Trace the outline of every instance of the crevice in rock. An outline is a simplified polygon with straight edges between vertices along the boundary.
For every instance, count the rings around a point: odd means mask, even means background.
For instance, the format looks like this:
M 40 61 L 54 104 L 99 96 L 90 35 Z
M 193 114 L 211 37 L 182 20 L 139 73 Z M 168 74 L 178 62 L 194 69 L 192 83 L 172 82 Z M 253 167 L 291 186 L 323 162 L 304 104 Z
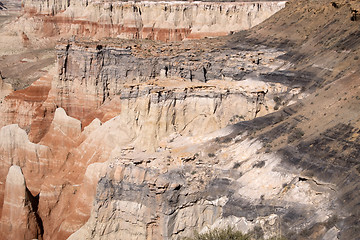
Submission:
M 316 180 L 312 178 L 300 177 L 299 175 L 298 180 L 300 182 L 305 182 L 309 181 L 317 185 L 318 186 L 326 187 L 327 188 L 335 192 L 336 192 L 336 189 L 333 188 L 330 183 L 321 183 Z
M 266 92 L 264 91 L 259 92 L 257 93 L 256 104 L 256 109 L 254 118 L 256 118 L 258 113 L 260 112 L 262 104 L 263 105 L 264 105 Z
M 32 195 L 32 194 L 26 186 L 26 193 L 28 200 L 27 198 L 29 205 L 30 203 L 31 210 L 33 211 L 36 221 L 37 224 L 39 228 L 40 233 L 39 231 L 40 236 L 39 239 L 42 239 L 43 237 L 44 231 L 43 222 L 41 218 L 38 213 L 38 209 L 39 203 L 40 193 L 35 196 Z

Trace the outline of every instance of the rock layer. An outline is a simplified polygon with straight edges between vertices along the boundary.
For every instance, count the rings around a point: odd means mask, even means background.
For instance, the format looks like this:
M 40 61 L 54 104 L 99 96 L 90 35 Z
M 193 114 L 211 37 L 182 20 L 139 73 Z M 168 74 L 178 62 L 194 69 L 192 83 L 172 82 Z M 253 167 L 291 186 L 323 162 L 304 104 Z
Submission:
M 28 88 L 16 91 L 12 91 L 12 89 L 6 83 L 2 83 L 3 87 L 2 92 L 7 94 L 4 98 L 0 107 L 2 113 L 0 117 L 1 121 L 0 126 L 2 127 L 8 124 L 16 123 L 21 127 L 29 130 L 30 126 L 33 122 L 33 118 L 36 114 L 43 114 L 43 112 L 41 113 L 41 107 L 43 103 L 47 98 L 51 85 L 52 77 L 48 75 L 43 77 L 42 77 L 36 81 Z
M 212 160 L 208 152 L 202 152 L 205 146 L 210 150 L 216 136 L 229 136 L 233 129 L 228 127 L 227 131 L 205 136 L 190 138 L 179 138 L 168 144 L 164 150 L 157 153 L 149 160 L 129 154 L 115 155 L 102 165 L 102 175 L 97 184 L 97 191 L 91 215 L 87 223 L 78 231 L 69 237 L 72 239 L 108 239 L 124 237 L 134 239 L 180 239 L 191 234 L 195 231 L 205 231 L 210 228 L 231 226 L 244 232 L 250 231 L 256 226 L 261 230 L 266 238 L 279 236 L 280 232 L 284 233 L 296 231 L 296 227 L 284 229 L 280 223 L 286 219 L 291 219 L 304 226 L 310 227 L 316 222 L 326 222 L 333 213 L 331 209 L 334 200 L 329 195 L 334 191 L 330 188 L 314 186 L 309 182 L 301 182 L 296 172 L 285 169 L 280 166 L 280 159 L 277 155 L 256 153 L 262 148 L 262 144 L 254 139 L 250 140 L 245 136 L 231 140 L 216 153 L 217 158 Z M 311 218 L 306 217 L 296 220 L 292 219 L 292 214 L 311 214 Z M 167 151 L 171 152 L 171 157 L 178 160 L 169 164 L 170 159 L 166 159 Z M 259 181 L 252 181 L 260 175 Z M 278 209 L 274 214 L 273 208 Z M 183 157 L 185 153 L 190 157 Z
M 133 157 L 126 154 L 136 154 L 146 151 L 150 153 L 167 149 L 167 145 L 179 136 L 195 136 L 216 130 L 239 120 L 249 120 L 273 111 L 298 95 L 298 87 L 276 83 L 265 82 L 254 74 L 272 71 L 284 65 L 283 61 L 275 58 L 283 52 L 272 51 L 246 51 L 236 52 L 229 50 L 232 54 L 216 52 L 212 56 L 205 52 L 199 57 L 192 51 L 186 52 L 184 56 L 169 57 L 166 53 L 155 57 L 145 56 L 134 48 L 130 50 L 125 47 L 90 45 L 86 47 L 87 43 L 71 43 L 58 47 L 58 76 L 53 77 L 46 97 L 41 95 L 36 105 L 37 109 L 26 117 L 31 126 L 29 136 L 39 136 L 39 144 L 29 144 L 36 148 L 50 149 L 46 164 L 37 164 L 39 168 L 43 166 L 44 170 L 36 177 L 28 173 L 29 163 L 23 166 L 25 177 L 29 179 L 29 187 L 34 194 L 40 193 L 38 214 L 44 222 L 44 239 L 65 238 L 80 228 L 89 219 L 93 202 L 96 198 L 96 185 L 105 175 L 100 173 L 94 177 L 92 166 L 107 168 L 108 165 L 91 165 L 104 162 L 114 158 L 123 161 L 132 161 Z M 193 160 L 195 153 L 178 148 L 179 156 L 165 160 L 161 157 L 164 163 L 175 164 Z M 10 102 L 15 100 L 22 104 L 31 104 L 31 99 L 22 102 L 20 97 L 8 97 L 30 94 L 32 89 L 42 86 L 40 80 L 28 88 L 11 94 L 4 100 Z M 194 208 L 210 212 L 202 226 L 216 224 L 210 213 L 220 211 L 218 207 L 197 204 Z M 180 226 L 172 233 L 162 227 L 157 227 L 157 223 L 148 230 L 153 232 L 154 236 L 172 236 L 177 236 Z M 0 149 L 5 156 L 11 155 L 16 156 L 16 151 L 24 151 L 19 147 L 11 151 L 11 144 Z M 135 162 L 151 162 L 153 158 L 141 155 L 135 156 Z M 280 104 L 274 101 L 275 96 L 282 96 L 285 102 Z M 16 137 L 2 137 L 16 142 Z M 191 61 L 185 61 L 188 55 L 194 56 Z M 19 130 L 26 140 L 26 131 Z M 187 230 L 185 235 L 189 234 L 195 227 Z M 202 61 L 196 60 L 202 56 L 206 57 Z M 132 237 L 135 232 L 125 233 Z M 74 198 L 68 199 L 71 194 L 75 194 Z M 166 150 L 166 156 L 173 155 Z M 42 134 L 35 135 L 41 129 Z M 99 117 L 104 123 L 100 121 L 94 117 Z M 168 221 L 165 217 L 160 221 Z M 206 201 L 199 197 L 200 202 Z M 26 151 L 32 151 L 30 146 Z M 4 163 L 10 160 L 2 159 Z M 190 221 L 196 221 L 197 216 Z M 41 155 L 41 150 L 36 150 Z M 140 225 L 145 223 L 138 221 Z
M 182 53 L 176 56 L 168 56 L 164 53 L 158 56 L 143 56 L 136 54 L 136 49 L 124 46 L 90 46 L 85 43 L 72 43 L 58 47 L 58 66 L 59 78 L 54 87 L 61 90 L 57 92 L 56 104 L 64 108 L 70 116 L 80 119 L 85 119 L 87 115 L 91 115 L 91 110 L 99 108 L 104 102 L 113 99 L 118 94 L 123 102 L 127 99 L 131 100 L 148 95 L 150 102 L 162 102 L 168 98 L 168 104 L 176 104 L 169 101 L 179 99 L 180 103 L 188 101 L 187 96 L 206 99 L 214 98 L 219 100 L 228 95 L 237 94 L 235 90 L 233 94 L 229 88 L 222 88 L 223 93 L 218 94 L 216 88 L 220 84 L 189 84 L 173 81 L 174 87 L 169 84 L 158 87 L 144 84 L 137 86 L 139 82 L 143 83 L 158 79 L 168 80 L 175 79 L 185 79 L 185 81 L 206 82 L 213 80 L 248 80 L 238 84 L 232 84 L 234 88 L 239 88 L 239 92 L 248 92 L 249 101 L 254 101 L 253 110 L 248 110 L 253 113 L 235 111 L 234 115 L 242 116 L 246 119 L 261 115 L 260 109 L 255 109 L 267 101 L 264 97 L 269 91 L 269 97 L 268 101 L 272 101 L 272 94 L 280 94 L 288 91 L 287 87 L 282 88 L 281 84 L 263 84 L 258 81 L 263 79 L 257 77 L 247 76 L 255 71 L 258 75 L 264 72 L 272 71 L 284 64 L 281 60 L 273 60 L 282 52 L 272 51 L 247 51 L 223 53 L 216 52 L 209 54 L 206 50 L 202 53 L 194 53 L 197 49 Z M 205 89 L 200 95 L 190 93 L 194 91 L 201 90 Z M 212 103 L 215 112 L 218 103 Z M 230 123 L 225 119 L 226 124 Z
M 219 2 L 132 2 L 114 1 L 110 2 L 104 1 L 43 1 L 25 0 L 23 3 L 25 13 L 38 16 L 34 19 L 39 30 L 49 36 L 53 36 L 57 34 L 69 36 L 74 35 L 89 36 L 98 38 L 109 37 L 153 39 L 153 40 L 172 41 L 177 41 L 185 39 L 194 39 L 217 36 L 226 35 L 232 32 L 241 30 L 248 29 L 260 23 L 285 6 L 285 2 L 233 2 L 229 3 Z

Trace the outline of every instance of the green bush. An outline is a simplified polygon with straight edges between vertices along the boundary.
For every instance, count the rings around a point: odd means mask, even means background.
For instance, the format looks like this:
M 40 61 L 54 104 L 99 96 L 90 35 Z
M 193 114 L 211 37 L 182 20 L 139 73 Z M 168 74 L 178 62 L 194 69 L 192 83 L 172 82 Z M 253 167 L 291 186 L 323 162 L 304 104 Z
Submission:
M 233 228 L 229 227 L 225 229 L 214 229 L 202 234 L 196 233 L 195 232 L 194 237 L 189 238 L 185 238 L 182 240 L 261 240 L 264 238 L 255 237 L 258 235 L 253 232 L 247 234 L 243 234 L 242 232 L 234 230 Z M 287 240 L 283 237 L 273 237 L 268 240 Z
M 251 240 L 251 239 L 250 235 L 246 234 L 242 234 L 240 231 L 236 231 L 229 227 L 226 229 L 215 229 L 210 231 L 206 233 L 201 234 L 195 233 L 195 236 L 191 238 L 185 238 L 185 240 Z
M 299 128 L 295 128 L 292 133 L 288 136 L 288 143 L 295 142 L 293 141 L 301 139 L 304 135 L 305 134 L 304 131 Z

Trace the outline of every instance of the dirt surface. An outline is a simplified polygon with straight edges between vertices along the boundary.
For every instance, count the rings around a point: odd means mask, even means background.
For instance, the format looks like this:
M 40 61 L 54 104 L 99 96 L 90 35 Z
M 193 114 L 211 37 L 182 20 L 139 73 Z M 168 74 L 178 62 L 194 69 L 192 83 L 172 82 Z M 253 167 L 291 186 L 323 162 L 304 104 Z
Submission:
M 14 23 L 13 21 L 21 15 L 20 10 L 17 8 L 16 1 L 11 5 L 4 1 L 4 6 L 9 6 L 9 7 L 1 11 L 0 20 L 0 32 L 1 36 L 0 41 L 0 72 L 4 82 L 11 84 L 14 90 L 23 89 L 42 76 L 54 65 L 56 57 L 54 47 L 56 43 L 55 42 L 47 44 L 35 46 L 29 45 L 26 41 L 26 36 L 25 36 L 15 28 L 13 28 Z
M 260 25 L 247 32 L 241 32 L 235 35 L 234 39 L 228 45 L 236 48 L 245 44 L 255 45 L 263 45 L 285 49 L 289 52 L 282 57 L 294 62 L 294 70 L 311 72 L 327 81 L 331 81 L 340 78 L 351 70 L 359 70 L 360 57 L 359 24 L 360 20 L 358 15 L 356 21 L 352 20 L 354 10 L 356 11 L 360 10 L 360 1 L 333 1 L 322 0 L 320 1 L 289 1 L 286 7 Z
M 55 63 L 55 54 L 53 49 L 47 49 L 33 50 L 29 49 L 17 54 L 1 56 L 0 59 L 0 70 L 5 82 L 12 84 L 14 90 L 22 89 L 29 86 L 33 82 L 48 72 L 48 71 Z
M 262 45 L 279 48 L 288 52 L 280 58 L 286 59 L 292 62 L 290 70 L 300 77 L 295 82 L 304 81 L 303 92 L 307 97 L 303 100 L 280 111 L 248 122 L 241 122 L 237 124 L 239 134 L 248 131 L 266 143 L 262 151 L 267 152 L 277 152 L 283 154 L 283 165 L 299 170 L 305 180 L 312 179 L 322 182 L 334 184 L 341 208 L 338 214 L 346 217 L 337 219 L 333 224 L 337 228 L 347 225 L 338 237 L 342 239 L 357 239 L 359 230 L 358 220 L 360 216 L 359 204 L 360 173 L 359 168 L 360 98 L 360 47 L 359 28 L 360 20 L 358 16 L 354 19 L 353 10 L 360 10 L 360 1 L 321 1 L 290 1 L 285 8 L 261 25 L 249 31 L 237 33 L 227 46 L 234 49 L 245 49 L 255 45 Z M 312 239 L 310 231 L 294 235 L 292 239 Z M 280 81 L 275 75 L 271 77 Z M 276 99 L 280 104 L 282 99 Z

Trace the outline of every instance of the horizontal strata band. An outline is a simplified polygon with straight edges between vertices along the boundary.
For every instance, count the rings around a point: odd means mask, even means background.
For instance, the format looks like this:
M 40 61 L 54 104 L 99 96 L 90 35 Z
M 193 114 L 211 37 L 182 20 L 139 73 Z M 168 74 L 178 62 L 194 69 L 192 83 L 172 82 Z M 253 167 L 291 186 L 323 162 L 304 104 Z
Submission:
M 95 2 L 61 1 L 55 1 L 50 4 L 40 1 L 25 0 L 24 3 L 24 12 L 44 19 L 40 22 L 45 25 L 39 28 L 48 34 L 54 34 L 55 32 L 49 30 L 55 28 L 57 34 L 64 35 L 75 35 L 103 37 L 113 37 L 133 39 L 148 39 L 166 41 L 178 41 L 186 39 L 197 39 L 207 37 L 223 36 L 233 32 L 248 29 L 260 23 L 278 11 L 285 7 L 285 1 L 262 2 L 165 2 L 115 2 L 111 3 L 94 1 Z

